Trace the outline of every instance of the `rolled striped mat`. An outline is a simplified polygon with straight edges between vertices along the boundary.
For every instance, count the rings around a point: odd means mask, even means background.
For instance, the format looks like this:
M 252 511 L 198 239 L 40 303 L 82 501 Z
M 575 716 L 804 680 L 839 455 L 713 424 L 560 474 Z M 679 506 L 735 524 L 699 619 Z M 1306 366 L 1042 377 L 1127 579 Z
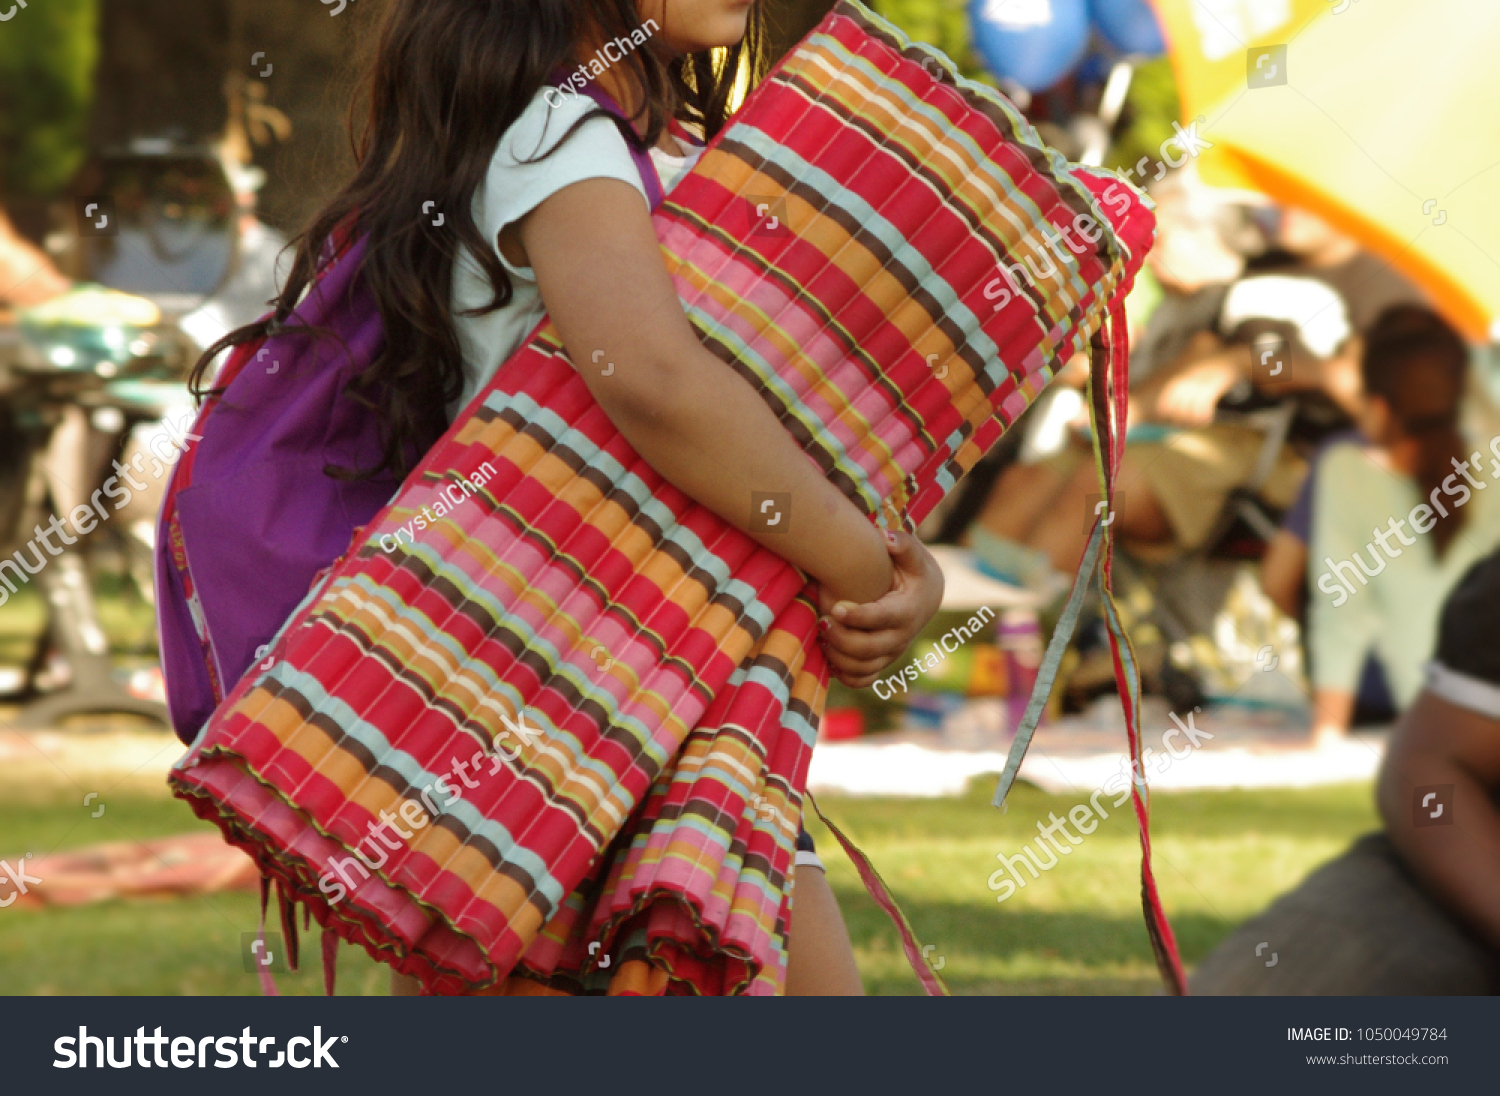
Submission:
M 438 992 L 777 993 L 784 981 L 794 845 L 827 679 L 810 587 L 796 569 L 669 485 L 636 455 L 594 401 L 546 322 L 479 395 L 291 618 L 262 662 L 234 687 L 170 777 L 176 793 L 217 824 L 320 922 Z M 958 76 L 946 59 L 845 0 L 764 80 L 654 216 L 667 265 L 702 341 L 751 383 L 830 480 L 880 524 L 912 528 L 1108 321 L 1150 244 L 1154 221 L 1143 197 L 1110 174 L 1067 165 L 1001 95 Z

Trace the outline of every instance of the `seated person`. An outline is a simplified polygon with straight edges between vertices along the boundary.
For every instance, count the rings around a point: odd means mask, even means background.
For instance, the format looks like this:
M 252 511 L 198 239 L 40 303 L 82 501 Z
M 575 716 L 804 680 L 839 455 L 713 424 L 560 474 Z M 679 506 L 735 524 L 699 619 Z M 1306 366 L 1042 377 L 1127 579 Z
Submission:
M 1231 491 L 1249 486 L 1274 510 L 1288 506 L 1305 477 L 1305 463 L 1295 452 L 1283 450 L 1258 483 L 1250 482 L 1261 469 L 1263 435 L 1245 423 L 1215 413 L 1242 399 L 1236 395 L 1252 385 L 1265 401 L 1296 396 L 1295 449 L 1305 454 L 1331 433 L 1347 427 L 1359 411 L 1359 340 L 1339 338 L 1346 325 L 1357 337 L 1369 334 L 1381 314 L 1397 305 L 1419 306 L 1423 294 L 1389 266 L 1309 211 L 1291 207 L 1259 211 L 1274 248 L 1248 265 L 1245 277 L 1230 290 L 1216 333 L 1197 336 L 1198 355 L 1190 354 L 1132 396 L 1142 420 L 1187 427 L 1154 443 L 1127 447 L 1127 460 L 1134 455 L 1140 499 L 1123 498 L 1117 530 L 1132 540 L 1132 519 L 1142 524 L 1136 540 L 1183 550 L 1199 549 L 1216 530 Z M 1302 345 L 1273 372 L 1260 340 L 1275 332 L 1289 337 L 1288 324 Z M 1331 290 L 1340 304 L 1320 304 Z
M 1193 993 L 1215 995 L 1362 995 L 1493 994 L 1500 991 L 1500 781 L 1500 646 L 1493 625 L 1500 613 L 1500 552 L 1474 565 L 1450 595 L 1443 610 L 1434 661 L 1427 666 L 1425 686 L 1394 731 L 1377 780 L 1376 795 L 1384 830 L 1358 839 L 1346 853 L 1313 872 L 1300 886 L 1233 932 L 1198 967 L 1190 982 Z
M 1231 493 L 1250 485 L 1272 508 L 1286 507 L 1295 497 L 1306 466 L 1295 451 L 1283 450 L 1263 469 L 1263 433 L 1243 421 L 1214 421 L 1224 397 L 1255 390 L 1276 400 L 1296 392 L 1307 410 L 1308 442 L 1346 423 L 1359 406 L 1358 348 L 1348 340 L 1333 349 L 1328 335 L 1340 327 L 1339 312 L 1358 334 L 1391 304 L 1422 299 L 1418 289 L 1314 214 L 1292 208 L 1276 211 L 1271 229 L 1279 248 L 1256 262 L 1256 270 L 1227 292 L 1208 278 L 1227 267 L 1216 261 L 1212 237 L 1175 205 L 1163 201 L 1157 243 L 1147 262 L 1177 305 L 1163 315 L 1180 324 L 1173 340 L 1154 335 L 1155 315 L 1137 343 L 1148 376 L 1131 366 L 1131 437 L 1119 475 L 1115 533 L 1130 544 L 1179 552 L 1201 548 L 1214 533 Z M 1089 496 L 1098 496 L 1098 478 L 1082 444 L 1047 462 L 1013 465 L 998 481 L 969 539 L 991 569 L 1039 587 L 1053 568 L 1071 575 L 1088 541 Z M 1253 340 L 1275 331 L 1301 345 L 1274 374 Z M 1176 350 L 1176 357 L 1160 360 L 1163 349 Z M 1293 275 L 1318 283 L 1293 282 Z M 1207 314 L 1208 326 L 1194 330 Z M 1217 313 L 1204 310 L 1217 300 Z
M 1308 587 L 1308 543 L 1311 537 L 1315 484 L 1324 453 L 1338 443 L 1369 444 L 1357 428 L 1336 432 L 1325 439 L 1309 457 L 1309 469 L 1294 503 L 1284 514 L 1280 528 L 1267 545 L 1260 567 L 1260 584 L 1268 599 L 1285 615 L 1297 621 L 1305 634 Z M 1396 335 L 1421 331 L 1451 334 L 1452 330 L 1436 312 L 1426 306 L 1404 303 L 1384 308 L 1362 341 L 1365 347 Z M 1373 652 L 1367 655 L 1355 694 L 1354 723 L 1388 723 L 1396 712 L 1383 668 Z
M 1330 446 L 1320 461 L 1314 488 L 1308 574 L 1312 585 L 1305 638 L 1314 693 L 1314 730 L 1318 741 L 1338 740 L 1350 726 L 1356 690 L 1367 653 L 1374 649 L 1384 669 L 1397 710 L 1410 704 L 1421 688 L 1422 663 L 1432 646 L 1440 603 L 1474 561 L 1500 545 L 1500 493 L 1488 490 L 1495 478 L 1457 427 L 1468 368 L 1468 348 L 1447 328 L 1395 335 L 1375 341 L 1364 352 L 1362 366 L 1364 390 L 1360 426 L 1368 445 L 1347 441 Z
M 1242 234 L 1238 220 L 1225 207 L 1210 201 L 1186 179 L 1174 176 L 1152 191 L 1157 204 L 1157 239 L 1147 257 L 1141 283 L 1153 282 L 1161 294 L 1141 329 L 1132 331 L 1131 355 L 1132 417 L 1139 413 L 1137 394 L 1148 377 L 1181 359 L 1195 334 L 1213 329 L 1229 286 L 1243 272 L 1244 258 L 1237 248 Z M 1060 387 L 1085 388 L 1088 383 L 1088 359 L 1081 354 L 1061 372 L 1026 421 L 1027 436 L 1019 462 L 1009 466 L 993 489 L 968 537 L 992 570 L 1026 585 L 1043 585 L 1055 562 L 1058 570 L 1068 574 L 1077 561 L 1054 560 L 1044 549 L 1029 546 L 1049 540 L 1038 528 L 1057 507 L 1057 497 L 1070 492 L 1074 479 L 1092 473 L 1086 412 L 1073 421 L 1073 437 L 1049 438 L 1049 445 L 1033 446 L 1036 433 L 1052 433 L 1057 424 L 1035 422 L 1036 414 L 1052 411 Z M 1081 409 L 1083 402 L 1074 397 L 1072 406 Z M 1076 500 L 1081 513 L 1083 495 Z
M 1321 236 L 1306 229 L 1307 214 L 1287 219 L 1299 228 L 1284 242 L 1304 248 L 1305 277 L 1276 273 L 1245 277 L 1223 294 L 1211 329 L 1192 333 L 1172 362 L 1155 367 L 1139 385 L 1132 367 L 1130 433 L 1119 476 L 1114 532 L 1128 543 L 1184 552 L 1202 547 L 1215 530 L 1231 492 L 1249 485 L 1275 509 L 1292 503 L 1306 468 L 1299 455 L 1286 447 L 1262 470 L 1265 433 L 1244 421 L 1214 421 L 1226 396 L 1252 405 L 1257 398 L 1279 400 L 1293 393 L 1320 398 L 1328 422 L 1346 421 L 1357 405 L 1358 372 L 1344 296 L 1323 272 L 1338 272 L 1362 257 L 1355 243 L 1325 227 Z M 1097 476 L 1083 452 L 1076 451 L 1043 467 L 1018 465 L 999 480 L 970 540 L 993 569 L 1025 576 L 1045 564 L 1070 574 L 1081 556 L 1089 530 L 1088 496 L 1098 494 Z M 1180 270 L 1158 266 L 1158 248 L 1147 257 L 1160 280 L 1183 282 Z M 1170 218 L 1163 218 L 1164 240 L 1175 232 Z M 1278 365 L 1271 365 L 1265 345 L 1275 349 Z

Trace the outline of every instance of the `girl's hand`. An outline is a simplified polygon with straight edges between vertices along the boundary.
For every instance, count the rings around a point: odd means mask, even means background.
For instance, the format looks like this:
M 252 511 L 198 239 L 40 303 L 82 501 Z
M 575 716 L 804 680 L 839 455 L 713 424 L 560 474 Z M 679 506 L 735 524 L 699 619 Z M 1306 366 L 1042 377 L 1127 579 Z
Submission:
M 904 532 L 886 533 L 887 548 L 894 566 L 891 590 L 876 601 L 862 604 L 836 600 L 822 587 L 819 592 L 820 626 L 834 677 L 847 686 L 860 689 L 873 683 L 881 670 L 901 655 L 940 607 L 945 581 L 935 559 L 916 538 Z

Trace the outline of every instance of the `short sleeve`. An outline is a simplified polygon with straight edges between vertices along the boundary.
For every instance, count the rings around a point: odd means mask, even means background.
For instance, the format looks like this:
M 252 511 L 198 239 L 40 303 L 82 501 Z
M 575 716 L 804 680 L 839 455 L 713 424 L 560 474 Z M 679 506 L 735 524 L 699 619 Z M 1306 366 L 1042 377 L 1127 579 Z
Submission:
M 1448 597 L 1441 616 L 1435 660 L 1427 666 L 1426 688 L 1447 701 L 1496 719 L 1500 719 L 1500 646 L 1494 642 L 1494 624 L 1500 617 L 1500 551 L 1474 564 Z
M 614 120 L 587 97 L 549 87 L 538 94 L 498 143 L 482 189 L 476 193 L 474 217 L 486 237 L 494 244 L 502 228 L 522 218 L 548 198 L 573 183 L 592 178 L 616 178 L 634 187 L 650 207 L 634 156 Z M 501 258 L 508 272 L 533 281 L 530 268 L 516 268 Z M 569 135 L 569 130 L 583 118 L 582 124 Z

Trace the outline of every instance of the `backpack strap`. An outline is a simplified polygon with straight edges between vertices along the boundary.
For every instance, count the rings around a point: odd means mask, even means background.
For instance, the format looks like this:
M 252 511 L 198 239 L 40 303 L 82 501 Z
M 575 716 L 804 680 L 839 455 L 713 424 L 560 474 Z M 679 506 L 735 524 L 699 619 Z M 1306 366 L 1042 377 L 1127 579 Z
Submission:
M 638 139 L 626 138 L 626 143 L 641 179 L 650 207 L 654 211 L 664 200 L 660 177 L 647 149 L 641 147 Z M 620 125 L 629 128 L 630 121 L 621 106 L 592 79 L 584 88 L 581 94 L 586 95 L 617 120 Z M 563 81 L 554 76 L 554 82 L 560 85 Z

